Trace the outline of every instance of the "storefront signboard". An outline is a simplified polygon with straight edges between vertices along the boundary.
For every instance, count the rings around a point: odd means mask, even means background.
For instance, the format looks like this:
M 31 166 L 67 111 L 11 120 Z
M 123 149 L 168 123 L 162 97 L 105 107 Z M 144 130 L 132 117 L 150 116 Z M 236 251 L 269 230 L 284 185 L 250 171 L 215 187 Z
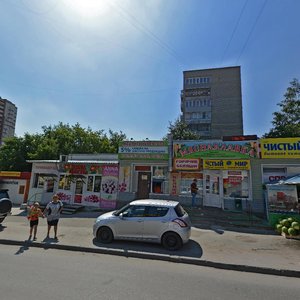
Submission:
M 101 174 L 102 172 L 102 165 L 98 164 L 78 164 L 66 163 L 68 164 L 64 164 L 64 171 L 69 174 L 78 174 L 76 175 L 83 174 L 81 175 L 88 174 Z
M 204 159 L 203 163 L 203 167 L 204 169 L 215 170 L 229 170 L 227 169 L 234 170 L 249 170 L 250 168 L 250 160 L 240 159 Z
M 21 176 L 21 172 L 7 171 L 0 171 L 0 177 L 19 177 Z
M 120 145 L 118 156 L 120 160 L 168 160 L 169 155 L 168 154 L 168 146 L 166 141 L 125 141 Z
M 174 158 L 229 158 L 227 159 L 236 158 L 254 158 L 258 157 L 257 145 L 257 141 L 226 141 L 216 140 L 214 141 L 174 141 L 173 146 L 173 152 Z
M 181 159 L 179 158 L 174 160 L 174 169 L 177 170 L 189 170 L 193 171 L 200 170 L 200 160 L 198 159 Z
M 296 158 L 300 158 L 300 138 L 275 138 L 271 139 L 261 139 L 260 141 L 261 157 L 264 158 L 289 158 L 291 159 Z

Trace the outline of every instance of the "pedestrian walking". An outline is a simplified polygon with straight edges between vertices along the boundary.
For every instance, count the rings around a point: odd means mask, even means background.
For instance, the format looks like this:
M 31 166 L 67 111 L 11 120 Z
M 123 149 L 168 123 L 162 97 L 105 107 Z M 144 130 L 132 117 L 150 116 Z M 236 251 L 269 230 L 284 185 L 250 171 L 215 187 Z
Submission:
M 29 241 L 31 238 L 33 232 L 33 241 L 36 241 L 37 238 L 36 237 L 38 224 L 39 222 L 39 217 L 43 217 L 44 219 L 44 215 L 41 210 L 38 202 L 36 202 L 29 208 L 28 212 L 27 217 L 30 222 L 30 228 Z
M 50 236 L 50 230 L 53 225 L 54 229 L 54 239 L 58 241 L 57 233 L 57 229 L 61 211 L 62 211 L 63 207 L 63 203 L 59 200 L 59 196 L 55 194 L 52 198 L 52 201 L 48 203 L 44 211 L 44 213 L 47 218 L 47 222 L 48 226 L 47 231 L 47 238 L 51 237 Z
M 195 178 L 191 184 L 190 188 L 192 197 L 192 206 L 193 208 L 196 204 L 196 198 L 198 190 L 197 183 L 197 179 Z

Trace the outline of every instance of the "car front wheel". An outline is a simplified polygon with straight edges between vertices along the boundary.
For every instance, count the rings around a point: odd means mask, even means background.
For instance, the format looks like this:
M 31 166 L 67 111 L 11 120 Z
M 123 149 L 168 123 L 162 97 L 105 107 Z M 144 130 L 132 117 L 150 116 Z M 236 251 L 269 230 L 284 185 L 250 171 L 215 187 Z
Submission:
M 177 250 L 182 247 L 182 241 L 180 237 L 177 233 L 173 232 L 168 232 L 164 234 L 162 238 L 162 243 L 163 247 L 164 247 L 169 250 Z
M 113 234 L 110 228 L 106 227 L 102 227 L 98 229 L 97 234 L 97 239 L 99 242 L 107 244 L 107 243 L 111 243 L 113 240 Z

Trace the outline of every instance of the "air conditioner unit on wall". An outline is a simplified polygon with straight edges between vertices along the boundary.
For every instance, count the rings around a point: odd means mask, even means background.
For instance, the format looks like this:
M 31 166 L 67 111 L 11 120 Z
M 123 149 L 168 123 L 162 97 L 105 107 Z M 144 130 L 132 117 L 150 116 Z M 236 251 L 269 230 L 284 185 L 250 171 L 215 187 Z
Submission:
M 68 156 L 66 155 L 60 155 L 60 159 L 59 159 L 61 163 L 64 163 L 68 161 Z

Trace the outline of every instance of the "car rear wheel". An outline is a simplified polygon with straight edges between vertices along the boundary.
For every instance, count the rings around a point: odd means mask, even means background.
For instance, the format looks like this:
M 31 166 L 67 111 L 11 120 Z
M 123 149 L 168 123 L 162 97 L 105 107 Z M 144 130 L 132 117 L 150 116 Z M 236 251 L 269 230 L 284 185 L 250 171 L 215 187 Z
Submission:
M 169 250 L 177 250 L 182 247 L 182 241 L 180 237 L 177 233 L 173 232 L 168 232 L 164 234 L 162 238 L 162 243 L 163 247 L 164 247 Z
M 98 229 L 97 234 L 97 240 L 102 243 L 111 243 L 113 240 L 113 234 L 110 228 L 106 227 L 102 227 Z
M 0 225 L 2 223 L 5 218 L 6 217 L 1 217 L 0 220 Z

